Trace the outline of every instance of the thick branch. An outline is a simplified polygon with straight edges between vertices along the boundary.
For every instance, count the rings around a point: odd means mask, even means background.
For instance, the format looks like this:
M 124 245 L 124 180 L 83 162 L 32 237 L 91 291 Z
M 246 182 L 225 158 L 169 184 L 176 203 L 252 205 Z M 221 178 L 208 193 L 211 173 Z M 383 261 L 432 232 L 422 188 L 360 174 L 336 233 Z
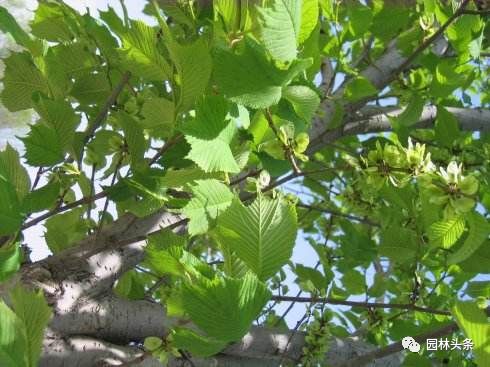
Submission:
M 379 107 L 367 106 L 360 110 L 360 117 L 353 120 L 338 128 L 328 131 L 310 147 L 310 152 L 314 152 L 322 146 L 345 136 L 372 133 L 391 131 L 392 125 L 388 116 L 396 117 L 403 112 L 403 109 L 392 107 Z M 490 110 L 478 108 L 476 109 L 449 107 L 444 107 L 455 116 L 459 123 L 461 129 L 467 131 L 476 131 L 485 132 L 490 131 Z M 418 128 L 433 128 L 437 114 L 437 108 L 434 106 L 425 106 L 419 120 L 414 126 Z

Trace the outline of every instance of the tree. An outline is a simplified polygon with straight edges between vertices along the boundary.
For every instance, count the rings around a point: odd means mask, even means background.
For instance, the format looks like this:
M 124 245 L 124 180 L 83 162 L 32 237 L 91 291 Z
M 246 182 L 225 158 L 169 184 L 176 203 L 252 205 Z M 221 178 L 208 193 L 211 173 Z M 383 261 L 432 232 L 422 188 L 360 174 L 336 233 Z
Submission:
M 79 14 L 61 1 L 40 1 L 27 34 L 5 8 L 0 7 L 0 29 L 8 33 L 23 50 L 7 56 L 1 101 L 9 111 L 34 110 L 39 118 L 23 139 L 24 157 L 9 146 L 0 153 L 0 274 L 2 298 L 0 305 L 0 361 L 2 366 L 156 366 L 160 365 L 231 366 L 325 365 L 336 366 L 490 365 L 488 309 L 490 256 L 488 211 L 489 207 L 490 96 L 488 86 L 489 12 L 469 1 L 418 1 L 407 4 L 373 1 L 166 1 L 150 2 L 144 10 L 155 18 L 155 26 L 136 21 L 126 11 L 122 20 L 111 7 L 97 18 Z M 52 256 L 32 263 L 27 250 L 37 244 L 23 243 L 26 229 L 42 225 Z M 291 260 L 296 239 L 313 248 L 319 259 L 314 267 Z M 295 303 L 306 303 L 307 311 L 291 331 L 284 320 Z M 426 339 L 448 338 L 447 350 L 427 350 Z M 301 291 L 289 293 L 287 268 Z M 419 342 L 420 353 L 402 352 L 404 346 Z M 32 182 L 25 167 L 38 170 Z M 280 314 L 276 306 L 285 303 L 290 307 Z

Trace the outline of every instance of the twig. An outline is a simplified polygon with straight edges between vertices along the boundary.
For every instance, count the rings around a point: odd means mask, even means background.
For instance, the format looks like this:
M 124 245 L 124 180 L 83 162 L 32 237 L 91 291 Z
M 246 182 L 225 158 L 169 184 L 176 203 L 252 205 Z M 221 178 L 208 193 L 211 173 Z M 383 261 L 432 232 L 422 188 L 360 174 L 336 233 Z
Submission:
M 304 203 L 298 203 L 297 206 L 302 208 L 309 209 L 313 210 L 332 215 L 333 216 L 341 217 L 353 220 L 372 226 L 378 227 L 381 226 L 377 223 L 371 221 L 371 220 L 364 218 L 357 217 L 352 215 L 346 214 L 333 210 L 312 205 L 302 204 Z
M 471 15 L 478 15 L 485 16 L 490 15 L 490 10 L 476 10 L 466 9 L 462 11 L 462 14 Z
M 52 216 L 66 211 L 74 208 L 80 205 L 91 203 L 99 199 L 106 197 L 108 193 L 106 191 L 102 191 L 90 197 L 85 197 L 78 200 L 56 208 L 25 223 L 21 228 L 23 230 L 33 226 Z
M 151 158 L 149 162 L 149 166 L 153 165 L 166 151 L 178 143 L 183 137 L 184 136 L 180 134 L 178 135 L 177 135 L 173 138 L 164 143 L 164 144 L 155 155 Z
M 280 134 L 273 121 L 272 116 L 269 110 L 268 109 L 264 111 L 264 116 L 266 117 L 269 126 L 274 133 L 277 139 L 278 139 L 282 146 L 287 159 L 289 160 L 292 166 L 293 170 L 293 172 L 297 174 L 301 173 L 301 171 L 296 161 L 294 154 L 294 152 L 291 147 L 283 142 L 282 141 L 280 137 Z
M 360 356 L 356 358 L 351 359 L 340 365 L 337 367 L 360 367 L 365 365 L 376 359 L 380 359 L 382 358 L 401 351 L 404 349 L 400 341 L 391 344 L 387 346 L 373 351 Z M 458 327 L 456 323 L 451 323 L 433 331 L 422 334 L 414 337 L 416 341 L 424 345 L 427 339 L 440 337 L 454 332 L 458 330 Z
M 455 20 L 462 15 L 465 14 L 465 8 L 468 4 L 470 0 L 463 0 L 459 8 L 455 12 L 437 31 L 419 45 L 413 52 L 392 74 L 397 75 L 410 65 L 422 52 L 426 49 L 437 39 L 438 39 L 451 24 Z
M 93 122 L 88 124 L 86 129 L 82 147 L 84 147 L 90 140 L 93 136 L 98 127 L 101 125 L 106 118 L 108 113 L 110 109 L 115 103 L 119 95 L 122 91 L 124 87 L 128 82 L 131 76 L 131 72 L 125 72 L 122 77 L 118 85 L 114 89 L 111 94 L 106 101 L 102 108 L 96 116 Z M 83 159 L 83 148 L 82 148 L 78 162 L 79 168 Z
M 328 297 L 324 298 L 320 297 L 302 297 L 284 296 L 280 296 L 276 295 L 271 298 L 273 300 L 294 302 L 307 303 L 319 303 L 328 304 L 349 306 L 353 307 L 374 308 L 384 308 L 391 309 L 389 308 L 403 309 L 434 314 L 444 315 L 448 316 L 452 314 L 448 311 L 426 307 L 417 306 L 413 304 L 382 303 L 374 302 L 363 302 L 343 300 Z
M 96 165 L 94 164 L 93 163 L 92 168 L 90 182 L 90 190 L 89 197 L 93 196 L 94 192 L 94 183 L 95 179 Z M 87 220 L 91 221 L 90 220 L 91 216 L 91 210 L 92 206 L 91 203 L 88 203 L 87 208 Z
M 42 167 L 39 167 L 36 174 L 34 181 L 31 188 L 31 192 L 32 190 L 33 192 L 39 183 L 41 177 L 43 173 L 43 171 Z
M 103 226 L 103 220 L 106 213 L 108 209 L 109 199 L 110 198 L 106 197 L 103 208 L 103 210 L 99 217 L 99 223 L 96 236 L 98 236 Z M 112 177 L 110 187 L 113 187 L 120 167 L 124 158 L 124 152 L 119 158 L 117 164 L 116 162 L 115 170 Z

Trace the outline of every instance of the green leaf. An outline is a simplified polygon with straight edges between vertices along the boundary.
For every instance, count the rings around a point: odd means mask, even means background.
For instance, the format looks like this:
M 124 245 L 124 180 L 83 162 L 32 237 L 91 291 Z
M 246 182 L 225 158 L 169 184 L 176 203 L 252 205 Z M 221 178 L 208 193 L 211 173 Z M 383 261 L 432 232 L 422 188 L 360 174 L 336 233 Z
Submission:
M 62 144 L 56 131 L 52 128 L 45 124 L 39 123 L 35 125 L 32 125 L 29 134 L 25 137 L 21 139 L 25 145 L 25 157 L 28 164 L 34 166 L 51 166 L 63 161 L 64 157 Z
M 217 277 L 212 280 L 202 278 L 191 284 L 187 283 L 184 287 L 182 300 L 184 309 L 195 324 L 209 336 L 225 342 L 232 342 L 241 339 L 246 333 L 254 320 L 268 301 L 271 295 L 265 284 L 259 281 L 256 276 L 248 272 L 243 278 L 239 279 Z
M 402 227 L 398 224 L 393 224 L 382 230 L 381 242 L 378 248 L 378 252 L 380 256 L 385 256 L 392 260 L 400 263 L 413 261 L 416 255 L 417 249 L 417 244 L 416 246 L 417 239 L 415 234 L 412 230 Z
M 358 270 L 351 269 L 344 273 L 342 277 L 342 282 L 346 291 L 350 294 L 362 294 L 365 292 L 366 284 L 365 278 Z
M 15 312 L 18 318 L 22 321 L 26 336 L 26 348 L 21 352 L 27 356 L 28 366 L 37 366 L 41 351 L 44 334 L 44 330 L 51 318 L 52 312 L 45 299 L 42 291 L 31 292 L 18 287 L 11 292 L 12 308 Z
M 153 244 L 146 249 L 146 262 L 157 274 L 170 274 L 179 277 L 188 277 L 186 276 L 200 277 L 204 274 L 206 276 L 212 276 L 212 268 L 192 254 L 186 251 L 180 246 L 177 245 L 168 247 L 164 249 L 156 244 Z
M 0 166 L 0 236 L 7 235 L 14 233 L 19 229 L 22 221 L 22 219 L 17 191 L 12 182 L 10 181 L 9 172 L 5 170 L 1 170 Z
M 173 344 L 180 349 L 188 351 L 194 356 L 201 357 L 208 357 L 216 354 L 223 349 L 224 349 L 227 344 L 226 342 L 203 336 L 198 334 L 192 330 L 176 327 L 173 332 L 172 335 Z
M 455 264 L 465 260 L 469 258 L 484 242 L 490 234 L 490 224 L 482 215 L 478 213 L 472 212 L 466 216 L 469 226 L 469 234 L 465 241 L 459 249 L 448 257 L 448 264 Z
M 277 69 L 273 63 L 267 58 L 262 47 L 247 37 L 238 53 L 234 53 L 232 49 L 216 48 L 213 55 L 214 59 L 214 77 L 217 82 L 219 90 L 232 101 L 238 104 L 253 108 L 265 108 L 278 103 L 281 97 L 283 86 L 287 85 L 297 74 L 306 68 L 311 65 L 311 60 L 294 60 L 288 70 L 283 70 Z
M 475 303 L 471 302 L 456 302 L 456 304 L 451 311 L 461 329 L 464 331 L 465 335 L 473 341 L 474 345 L 473 352 L 475 356 L 475 362 L 480 366 L 486 366 L 490 365 L 490 325 L 487 316 L 483 310 L 479 309 Z
M 321 291 L 325 291 L 328 285 L 327 278 L 319 271 L 313 268 L 305 266 L 301 264 L 296 264 L 294 270 L 297 276 L 296 283 L 298 283 L 303 290 L 310 292 Z
M 469 258 L 458 264 L 464 272 L 476 274 L 490 274 L 490 268 L 487 266 L 490 262 L 490 241 L 486 240 L 484 244 L 479 247 Z
M 460 134 L 459 125 L 457 120 L 452 113 L 451 113 L 442 106 L 438 106 L 437 111 L 437 116 L 435 124 L 435 136 L 437 141 L 443 146 L 448 148 L 452 147 L 455 140 L 459 138 Z
M 107 99 L 110 93 L 111 89 L 106 75 L 102 73 L 98 73 L 96 74 L 87 74 L 77 78 L 71 90 L 70 94 L 78 100 L 82 104 L 94 104 Z
M 370 96 L 376 95 L 378 92 L 377 88 L 372 84 L 369 80 L 362 76 L 358 76 L 353 79 L 346 84 L 344 95 L 348 101 L 354 102 Z
M 219 217 L 217 230 L 220 241 L 234 251 L 261 280 L 265 280 L 276 274 L 285 263 L 290 259 L 296 238 L 297 226 L 296 213 L 294 207 L 286 203 L 280 198 L 272 199 L 259 195 L 251 205 L 247 207 L 235 200 L 229 209 Z
M 51 208 L 55 203 L 60 194 L 61 186 L 58 181 L 53 181 L 40 188 L 30 192 L 25 196 L 22 202 L 22 208 L 23 212 L 28 213 L 32 213 L 37 212 Z
M 236 131 L 236 127 L 232 121 L 225 119 L 228 110 L 226 103 L 222 98 L 216 97 L 207 97 L 197 106 L 196 117 L 193 121 L 184 126 L 185 138 L 191 147 L 190 151 L 186 157 L 196 163 L 200 168 L 206 172 L 225 172 L 238 173 L 240 169 L 231 151 L 230 144 Z
M 145 287 L 143 281 L 135 270 L 131 270 L 126 272 L 119 278 L 115 287 L 114 288 L 114 292 L 120 297 L 125 298 L 130 300 L 134 300 L 143 299 L 145 296 Z
M 481 297 L 490 298 L 490 281 L 475 281 L 467 283 L 469 284 L 465 292 L 470 296 L 474 298 Z
M 57 138 L 64 152 L 70 152 L 73 148 L 73 141 L 76 128 L 80 122 L 80 118 L 74 111 L 70 103 L 60 100 L 54 101 L 38 95 L 34 97 L 35 105 L 35 109 L 43 121 L 45 123 L 56 132 Z
M 122 110 L 115 115 L 119 124 L 120 124 L 124 133 L 124 137 L 127 144 L 131 160 L 131 164 L 134 168 L 143 161 L 147 145 L 143 132 L 143 130 L 138 121 L 130 115 Z
M 142 107 L 141 113 L 144 118 L 141 123 L 142 127 L 150 130 L 158 136 L 166 137 L 170 137 L 172 134 L 174 126 L 175 114 L 175 110 L 174 103 L 164 98 L 150 98 L 145 101 Z
M 371 25 L 373 17 L 372 10 L 368 7 L 360 4 L 356 4 L 348 7 L 349 15 L 349 20 L 350 20 L 348 24 L 350 33 L 355 37 L 359 37 L 363 35 L 368 30 Z
M 46 241 L 49 248 L 54 254 L 58 253 L 74 244 L 78 241 L 82 240 L 87 234 L 88 226 L 85 220 L 82 219 L 85 212 L 84 208 L 80 207 L 66 213 L 56 215 L 48 219 L 45 224 L 46 229 L 45 236 Z
M 297 50 L 297 44 L 300 34 L 300 29 L 302 10 L 302 1 L 292 0 L 272 0 L 271 7 L 265 8 L 258 8 L 262 17 L 262 26 L 261 31 L 262 39 L 266 48 L 270 53 L 274 59 L 284 62 L 289 62 L 296 58 Z
M 109 6 L 106 11 L 99 10 L 99 14 L 101 19 L 110 27 L 110 29 L 120 37 L 123 37 L 127 31 L 127 29 L 124 25 L 122 19 L 118 16 L 113 7 Z
M 170 66 L 158 49 L 157 45 L 158 39 L 155 29 L 147 25 L 141 21 L 131 21 L 132 28 L 122 35 L 123 47 L 120 53 L 124 67 L 133 74 L 151 81 L 162 81 L 168 79 L 171 74 L 171 70 Z
M 48 75 L 56 74 L 67 79 L 74 77 L 81 77 L 97 65 L 97 60 L 89 48 L 83 42 L 72 42 L 74 43 L 60 44 L 53 47 L 49 48 L 46 58 L 46 62 L 48 67 Z
M 72 39 L 73 35 L 68 25 L 67 17 L 63 10 L 62 6 L 58 4 L 50 2 L 43 2 L 38 4 L 38 8 L 36 9 L 34 18 L 30 24 L 32 34 L 39 38 L 42 38 L 52 42 L 61 41 L 69 41 Z
M 20 268 L 21 258 L 22 258 L 20 249 L 18 243 L 9 243 L 11 244 L 4 245 L 0 247 L 0 282 L 4 282 Z M 0 326 L 1 329 L 1 323 Z
M 34 54 L 41 54 L 41 46 L 40 42 L 34 41 L 19 25 L 15 19 L 8 11 L 5 7 L 0 6 L 0 31 L 10 34 L 17 44 L 21 45 L 30 50 Z
M 22 165 L 17 151 L 12 148 L 8 143 L 4 151 L 0 151 L 0 174 L 14 187 L 18 197 L 19 201 L 29 192 L 30 188 L 30 179 L 26 169 Z
M 22 320 L 2 301 L 0 301 L 0 364 L 5 367 L 30 367 L 28 363 L 28 356 L 26 352 L 27 344 L 27 339 L 26 332 Z
M 418 122 L 423 110 L 424 104 L 424 100 L 419 94 L 415 94 L 411 97 L 410 101 L 402 113 L 395 118 L 395 121 L 402 126 L 410 127 Z
M 49 93 L 47 81 L 34 64 L 28 53 L 22 53 L 14 53 L 4 60 L 6 68 L 3 80 L 3 84 L 4 88 L 1 94 L 2 103 L 10 112 L 19 111 L 33 107 L 32 94 L 35 92 L 41 92 L 45 94 Z
M 291 103 L 296 114 L 307 122 L 310 123 L 314 116 L 318 108 L 320 103 L 320 99 L 317 93 L 310 88 L 305 86 L 289 86 L 284 89 L 283 93 L 283 97 Z
M 189 220 L 188 231 L 190 235 L 204 234 L 209 230 L 210 222 L 216 220 L 217 216 L 227 209 L 231 204 L 234 197 L 233 193 L 229 190 L 227 186 L 216 180 L 211 179 L 207 180 L 197 180 L 192 188 L 193 197 L 181 211 Z
M 197 99 L 202 96 L 208 84 L 212 69 L 212 59 L 207 45 L 202 39 L 192 44 L 183 46 L 173 42 L 168 45 L 169 52 L 174 63 L 178 74 L 178 86 L 179 88 L 177 110 L 181 112 L 187 111 L 191 107 L 192 107 Z
M 319 16 L 319 7 L 318 0 L 303 0 L 301 8 L 301 22 L 299 34 L 298 39 L 298 43 L 301 44 L 308 39 L 310 35 L 315 28 L 318 22 Z
M 432 224 L 429 229 L 429 239 L 433 247 L 441 247 L 447 249 L 454 245 L 464 232 L 465 226 L 465 222 L 464 218 L 460 217 L 456 217 L 448 220 L 439 221 Z

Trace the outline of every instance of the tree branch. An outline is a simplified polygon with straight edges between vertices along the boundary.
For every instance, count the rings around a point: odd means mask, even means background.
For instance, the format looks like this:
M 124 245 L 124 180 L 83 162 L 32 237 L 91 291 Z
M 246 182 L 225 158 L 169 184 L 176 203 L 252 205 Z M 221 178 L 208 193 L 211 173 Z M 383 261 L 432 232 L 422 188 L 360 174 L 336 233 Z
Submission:
M 419 306 L 412 304 L 383 303 L 375 302 L 363 302 L 343 300 L 333 298 L 309 297 L 303 297 L 281 296 L 277 295 L 272 297 L 272 300 L 281 301 L 307 303 L 318 303 L 338 305 L 367 308 L 380 308 L 393 309 L 391 308 L 410 310 L 427 313 L 450 316 L 451 314 L 449 311 Z
M 388 116 L 396 117 L 402 113 L 404 109 L 393 107 L 381 107 L 367 106 L 360 110 L 360 115 L 356 118 L 335 129 L 327 131 L 318 139 L 311 143 L 307 153 L 311 154 L 319 149 L 326 144 L 339 139 L 344 136 L 392 131 L 392 126 Z M 478 131 L 485 132 L 490 131 L 490 110 L 479 108 L 475 109 L 451 107 L 444 107 L 455 116 L 459 123 L 462 130 L 467 131 Z M 414 126 L 417 128 L 433 128 L 437 114 L 437 107 L 430 105 L 424 107 L 418 122 Z

